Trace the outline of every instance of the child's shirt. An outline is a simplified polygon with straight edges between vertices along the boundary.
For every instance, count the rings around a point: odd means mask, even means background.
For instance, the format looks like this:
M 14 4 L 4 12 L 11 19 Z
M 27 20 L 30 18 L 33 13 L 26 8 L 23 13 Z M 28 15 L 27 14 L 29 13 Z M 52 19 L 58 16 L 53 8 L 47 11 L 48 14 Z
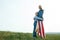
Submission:
M 43 18 L 38 18 L 40 17 L 36 16 L 34 17 L 34 21 L 41 20 L 43 20 Z

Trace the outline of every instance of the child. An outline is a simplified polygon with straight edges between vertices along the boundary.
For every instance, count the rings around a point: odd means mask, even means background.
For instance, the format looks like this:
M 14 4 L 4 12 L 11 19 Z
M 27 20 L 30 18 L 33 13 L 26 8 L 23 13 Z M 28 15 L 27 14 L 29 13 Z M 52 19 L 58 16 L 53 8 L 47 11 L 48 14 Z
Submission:
M 33 33 L 33 37 L 36 37 L 36 29 L 37 21 L 39 20 L 43 20 L 43 18 L 40 18 L 36 15 L 38 15 L 38 12 L 35 13 L 34 22 L 34 28 Z

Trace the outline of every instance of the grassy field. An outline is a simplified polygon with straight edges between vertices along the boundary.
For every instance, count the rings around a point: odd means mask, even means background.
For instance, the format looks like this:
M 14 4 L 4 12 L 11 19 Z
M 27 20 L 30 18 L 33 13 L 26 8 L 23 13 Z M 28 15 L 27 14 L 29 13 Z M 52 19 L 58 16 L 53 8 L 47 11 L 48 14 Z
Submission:
M 20 33 L 10 32 L 6 32 L 0 31 L 0 40 L 33 40 L 32 33 Z M 60 40 L 60 34 L 46 34 L 46 40 Z M 39 37 L 37 37 L 36 40 L 43 40 Z

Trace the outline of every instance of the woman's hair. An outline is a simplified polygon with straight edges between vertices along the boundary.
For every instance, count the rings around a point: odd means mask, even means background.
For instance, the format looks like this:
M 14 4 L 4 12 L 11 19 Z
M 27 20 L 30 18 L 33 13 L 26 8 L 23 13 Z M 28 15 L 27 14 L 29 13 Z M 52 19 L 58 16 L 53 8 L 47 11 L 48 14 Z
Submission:
M 39 5 L 39 9 L 42 9 L 42 7 L 43 6 Z

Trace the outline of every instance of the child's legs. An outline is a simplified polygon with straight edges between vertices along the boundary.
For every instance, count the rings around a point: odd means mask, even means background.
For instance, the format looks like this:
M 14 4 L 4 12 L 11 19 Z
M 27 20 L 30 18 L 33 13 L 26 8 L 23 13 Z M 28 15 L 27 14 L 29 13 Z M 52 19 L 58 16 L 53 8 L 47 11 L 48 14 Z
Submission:
M 36 30 L 35 32 L 36 28 L 37 22 L 38 21 L 34 22 L 34 28 L 33 33 L 33 37 L 36 37 Z

